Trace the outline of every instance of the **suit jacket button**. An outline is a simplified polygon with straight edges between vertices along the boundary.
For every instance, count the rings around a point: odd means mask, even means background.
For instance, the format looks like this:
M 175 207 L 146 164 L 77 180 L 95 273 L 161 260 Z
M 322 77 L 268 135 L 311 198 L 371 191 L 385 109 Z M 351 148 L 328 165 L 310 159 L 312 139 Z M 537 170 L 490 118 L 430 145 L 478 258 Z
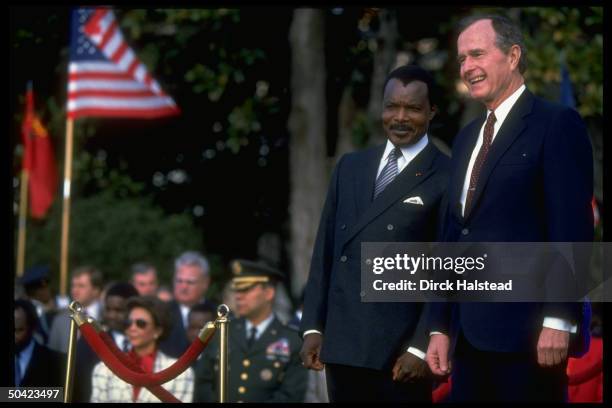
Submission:
M 388 224 L 387 227 L 388 230 L 390 231 L 394 229 L 394 226 L 392 224 Z
M 461 232 L 463 236 L 464 235 L 468 235 L 469 233 L 469 229 L 467 228 L 463 228 Z
M 346 228 L 346 224 L 342 224 L 340 227 L 341 230 L 345 230 Z
M 342 262 L 346 262 L 347 258 L 347 256 L 343 255 L 342 257 L 341 255 L 340 261 Z

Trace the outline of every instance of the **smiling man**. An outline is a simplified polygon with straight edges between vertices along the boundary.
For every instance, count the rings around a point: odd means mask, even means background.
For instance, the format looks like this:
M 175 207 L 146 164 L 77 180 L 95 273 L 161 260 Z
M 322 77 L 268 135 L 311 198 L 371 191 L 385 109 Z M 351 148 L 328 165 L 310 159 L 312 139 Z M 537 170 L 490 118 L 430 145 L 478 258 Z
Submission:
M 361 401 L 386 401 L 390 402 L 431 401 L 431 379 L 429 370 L 424 360 L 427 341 L 421 303 L 361 303 L 360 263 L 362 242 L 378 242 L 433 241 L 435 237 L 437 213 L 447 182 L 447 158 L 429 141 L 428 128 L 437 111 L 435 100 L 436 90 L 433 78 L 418 66 L 400 66 L 387 76 L 384 86 L 382 122 L 388 140 L 385 144 L 343 156 L 335 168 L 322 214 L 305 292 L 304 309 L 300 328 L 304 337 L 301 357 L 305 367 L 314 370 L 326 370 L 328 393 L 331 402 Z
M 441 240 L 452 242 L 565 242 L 592 241 L 593 223 L 590 203 L 593 191 L 593 170 L 592 151 L 584 123 L 575 110 L 550 103 L 534 96 L 524 85 L 527 52 L 520 29 L 510 20 L 502 16 L 471 16 L 459 24 L 457 46 L 460 75 L 472 98 L 482 103 L 488 111 L 459 131 L 453 147 L 448 202 Z M 431 339 L 427 355 L 428 363 L 435 374 L 453 373 L 451 400 L 461 402 L 515 402 L 524 401 L 555 402 L 564 401 L 567 387 L 566 364 L 571 345 L 580 343 L 578 326 L 581 322 L 581 303 L 488 303 L 467 302 L 453 305 L 437 303 L 431 305 Z M 565 284 L 559 273 L 547 282 L 547 293 L 560 292 Z M 449 364 L 451 345 L 455 345 L 452 368 Z

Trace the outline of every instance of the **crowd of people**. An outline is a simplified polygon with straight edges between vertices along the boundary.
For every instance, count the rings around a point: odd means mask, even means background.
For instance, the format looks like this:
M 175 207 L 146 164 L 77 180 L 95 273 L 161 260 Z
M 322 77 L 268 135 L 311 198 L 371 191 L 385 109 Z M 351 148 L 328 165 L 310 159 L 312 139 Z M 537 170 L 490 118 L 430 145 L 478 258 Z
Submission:
M 313 252 L 303 303 L 291 314 L 284 307 L 282 273 L 262 262 L 237 259 L 231 263 L 232 279 L 222 292 L 222 302 L 230 305 L 233 314 L 229 332 L 229 377 L 228 400 L 234 402 L 498 402 L 525 402 L 602 401 L 601 321 L 589 328 L 589 301 L 512 303 L 442 302 L 421 303 L 363 302 L 360 277 L 362 244 L 368 242 L 587 242 L 593 240 L 593 171 L 592 152 L 586 128 L 575 110 L 540 99 L 525 86 L 526 50 L 519 27 L 504 16 L 472 16 L 460 22 L 457 35 L 457 57 L 461 76 L 471 98 L 482 103 L 488 112 L 464 127 L 456 137 L 450 159 L 429 139 L 429 124 L 441 109 L 433 76 L 414 64 L 393 69 L 385 79 L 381 122 L 388 139 L 385 144 L 342 156 L 333 173 Z M 80 302 L 88 315 L 102 322 L 118 347 L 133 358 L 145 373 L 157 372 L 175 363 L 196 338 L 204 323 L 214 319 L 218 300 L 206 296 L 211 283 L 210 267 L 204 255 L 189 250 L 176 258 L 171 292 L 161 286 L 154 266 L 142 263 L 133 266 L 129 281 L 104 284 L 103 273 L 91 265 L 75 268 L 71 277 L 71 299 Z M 70 321 L 68 310 L 54 307 L 46 269 L 35 268 L 22 277 L 23 298 L 15 302 L 15 384 L 21 386 L 55 386 L 62 384 Z M 74 400 L 97 402 L 146 402 L 157 400 L 148 390 L 128 384 L 112 373 L 81 337 L 77 344 Z M 192 366 L 162 386 L 184 402 L 218 402 L 219 344 L 217 335 Z M 554 293 L 568 283 L 559 274 L 547 281 L 546 290 Z
M 211 280 L 209 262 L 198 251 L 186 251 L 175 258 L 172 288 L 169 294 L 162 286 L 155 266 L 144 262 L 133 265 L 125 281 L 105 282 L 102 271 L 92 266 L 79 266 L 73 270 L 70 279 L 70 299 L 80 303 L 85 313 L 97 320 L 114 341 L 117 347 L 136 361 L 145 373 L 158 372 L 174 364 L 195 340 L 206 323 L 216 319 L 218 301 L 207 296 Z M 325 395 L 306 389 L 321 390 L 320 386 L 308 384 L 309 374 L 299 361 L 301 342 L 296 326 L 299 320 L 285 318 L 293 314 L 275 306 L 288 303 L 275 301 L 284 275 L 261 261 L 234 260 L 231 265 L 232 277 L 220 300 L 231 305 L 230 328 L 230 401 L 277 401 L 282 402 L 325 401 Z M 17 282 L 15 309 L 15 386 L 64 386 L 69 337 L 70 311 L 66 306 L 58 308 L 59 299 L 52 294 L 48 267 L 32 267 Z M 129 384 L 113 374 L 79 332 L 76 347 L 72 402 L 155 402 L 160 400 L 147 389 Z M 192 366 L 162 386 L 182 402 L 203 401 L 218 401 L 218 335 Z M 322 381 L 319 375 L 310 381 Z M 254 327 L 258 333 L 252 337 Z

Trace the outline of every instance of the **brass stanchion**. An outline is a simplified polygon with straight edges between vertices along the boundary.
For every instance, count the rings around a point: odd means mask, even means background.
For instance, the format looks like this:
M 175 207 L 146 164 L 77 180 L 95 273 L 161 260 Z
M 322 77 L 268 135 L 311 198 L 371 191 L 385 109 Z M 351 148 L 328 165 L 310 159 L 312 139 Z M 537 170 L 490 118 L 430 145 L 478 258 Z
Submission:
M 227 402 L 228 375 L 228 340 L 229 306 L 223 304 L 218 307 L 217 312 L 218 316 L 215 323 L 220 331 L 220 353 L 219 376 L 219 393 L 220 403 L 224 403 Z
M 73 301 L 69 307 L 73 313 L 71 316 L 69 344 L 68 350 L 64 392 L 64 403 L 70 402 L 72 394 L 74 364 L 76 351 L 77 324 L 80 326 L 83 322 L 82 307 L 79 302 Z

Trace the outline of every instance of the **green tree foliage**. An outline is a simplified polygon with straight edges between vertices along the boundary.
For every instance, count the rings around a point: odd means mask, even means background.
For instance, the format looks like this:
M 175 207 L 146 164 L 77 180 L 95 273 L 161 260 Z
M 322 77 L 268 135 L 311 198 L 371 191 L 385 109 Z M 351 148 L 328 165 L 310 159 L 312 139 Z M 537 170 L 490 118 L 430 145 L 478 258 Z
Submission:
M 178 254 L 188 248 L 199 249 L 202 245 L 200 234 L 194 230 L 191 219 L 184 214 L 167 216 L 148 199 L 134 197 L 119 199 L 107 190 L 93 195 L 75 200 L 71 208 L 70 259 L 70 268 L 85 264 L 95 265 L 103 271 L 106 280 L 124 280 L 128 278 L 129 268 L 132 263 L 147 260 L 158 266 L 163 281 L 170 282 L 172 270 L 172 261 Z M 58 199 L 54 205 L 47 222 L 42 225 L 30 225 L 27 250 L 28 264 L 46 263 L 53 265 L 59 265 L 60 244 L 58 239 L 61 235 L 61 203 Z
M 117 11 L 124 33 L 134 43 L 143 40 L 143 45 L 138 47 L 141 58 L 153 72 L 159 72 L 166 76 L 174 76 L 176 82 L 166 88 L 175 95 L 190 90 L 190 98 L 197 95 L 204 97 L 199 104 L 204 110 L 219 118 L 212 129 L 224 129 L 228 147 L 235 153 L 248 143 L 248 139 L 262 131 L 261 119 L 279 111 L 278 98 L 268 94 L 268 82 L 261 80 L 253 73 L 266 62 L 266 55 L 260 47 L 245 45 L 247 39 L 240 30 L 241 16 L 240 9 L 177 9 L 133 10 Z M 176 85 L 180 85 L 180 92 L 173 92 Z M 231 41 L 233 35 L 241 41 Z M 207 109 L 207 105 L 215 105 L 211 110 Z
M 603 111 L 603 7 L 580 8 L 568 7 L 546 8 L 529 8 L 521 9 L 521 19 L 524 20 L 528 29 L 525 40 L 527 45 L 529 65 L 526 74 L 528 85 L 533 91 L 546 95 L 553 99 L 557 99 L 560 80 L 560 64 L 564 58 L 570 74 L 578 109 L 583 117 L 601 116 Z

